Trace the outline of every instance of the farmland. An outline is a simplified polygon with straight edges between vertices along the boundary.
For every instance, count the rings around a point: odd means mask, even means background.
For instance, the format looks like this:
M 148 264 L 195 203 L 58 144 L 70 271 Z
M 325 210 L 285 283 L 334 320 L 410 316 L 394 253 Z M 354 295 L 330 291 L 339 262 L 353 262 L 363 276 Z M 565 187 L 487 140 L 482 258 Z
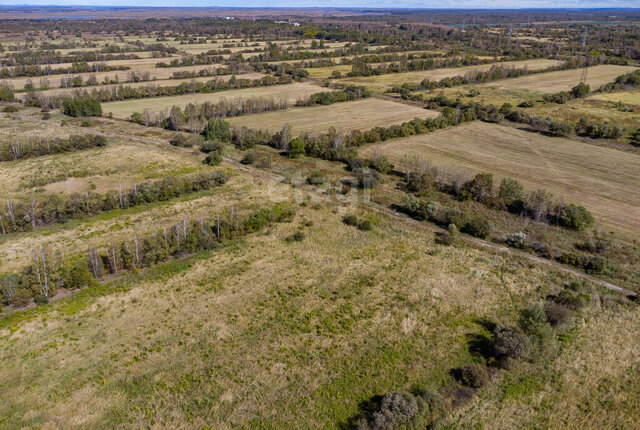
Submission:
M 586 145 L 569 139 L 551 138 L 512 128 L 478 122 L 424 136 L 419 136 L 368 147 L 362 150 L 363 155 L 378 153 L 385 155 L 399 165 L 406 157 L 423 159 L 443 168 L 462 168 L 475 172 L 492 171 L 498 178 L 509 177 L 517 178 L 530 189 L 545 188 L 553 192 L 586 204 L 604 226 L 619 229 L 634 234 L 640 231 L 640 220 L 634 210 L 640 203 L 640 196 L 637 192 L 639 184 L 635 173 L 640 167 L 640 161 L 623 152 L 592 145 Z
M 195 103 L 214 102 L 224 99 L 259 97 L 281 99 L 293 104 L 298 98 L 303 98 L 312 94 L 330 90 L 310 84 L 298 83 L 294 84 L 270 87 L 255 88 L 236 90 L 224 91 L 207 94 L 197 94 L 178 96 L 157 98 L 150 104 L 148 100 L 143 99 L 118 102 L 104 103 L 104 110 L 107 112 L 112 112 L 115 118 L 127 118 L 134 112 L 140 112 L 146 108 L 156 112 L 175 106 L 184 106 L 190 103 Z
M 525 88 L 536 93 L 552 93 L 562 91 L 568 91 L 580 81 L 583 70 L 565 70 L 531 75 L 515 79 L 494 82 L 486 85 L 506 89 L 521 89 Z M 637 69 L 637 67 L 609 65 L 601 65 L 588 68 L 587 78 L 585 83 L 596 89 L 601 86 L 612 81 L 616 77 Z
M 640 100 L 640 12 L 617 8 L 615 22 L 606 9 L 441 10 L 348 8 L 336 3 L 333 8 L 190 8 L 6 6 L 0 17 L 0 428 L 173 429 L 323 429 L 350 430 L 579 428 L 583 430 L 637 428 L 640 309 Z
M 259 114 L 235 118 L 230 120 L 231 124 L 246 126 L 250 128 L 275 131 L 286 125 L 291 126 L 295 132 L 325 132 L 332 127 L 345 130 L 364 130 L 377 126 L 387 126 L 408 121 L 416 117 L 437 117 L 436 112 L 374 98 L 328 106 L 293 108 L 284 111 Z
M 457 68 L 446 68 L 420 72 L 409 72 L 368 77 L 346 78 L 340 81 L 355 85 L 363 85 L 375 91 L 383 91 L 394 86 L 399 86 L 406 83 L 419 83 L 425 79 L 436 81 L 449 77 L 460 76 L 464 76 L 467 72 L 488 70 L 494 65 L 512 66 L 518 68 L 527 68 L 531 70 L 543 69 L 549 67 L 558 65 L 558 61 L 543 59 L 538 60 L 503 62 L 498 63 L 474 66 L 469 66 Z

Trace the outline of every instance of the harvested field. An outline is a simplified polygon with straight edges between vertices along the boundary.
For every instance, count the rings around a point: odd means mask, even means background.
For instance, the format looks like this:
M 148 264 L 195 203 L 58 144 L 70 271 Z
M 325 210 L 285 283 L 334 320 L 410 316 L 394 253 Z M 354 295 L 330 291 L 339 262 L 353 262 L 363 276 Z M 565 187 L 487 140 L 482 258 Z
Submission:
M 375 98 L 370 98 L 351 102 L 347 102 L 326 106 L 292 108 L 285 111 L 272 112 L 229 119 L 233 125 L 243 125 L 251 128 L 275 131 L 281 128 L 286 124 L 291 126 L 294 133 L 314 131 L 319 132 L 325 132 L 331 127 L 346 130 L 364 130 L 379 126 L 387 126 L 404 122 L 417 117 L 437 117 L 440 113 L 408 105 Z
M 375 91 L 383 91 L 392 87 L 401 85 L 407 83 L 418 83 L 425 79 L 436 81 L 449 77 L 459 76 L 463 76 L 468 72 L 476 70 L 481 71 L 488 70 L 495 65 L 512 66 L 518 68 L 528 67 L 531 70 L 539 70 L 558 65 L 558 60 L 538 59 L 534 60 L 501 62 L 482 65 L 469 66 L 457 68 L 446 68 L 415 72 L 407 72 L 366 77 L 358 77 L 341 79 L 339 82 L 346 84 L 363 85 Z
M 244 98 L 257 97 L 261 97 L 287 99 L 290 103 L 294 103 L 298 98 L 308 96 L 315 93 L 329 91 L 331 90 L 310 84 L 302 83 L 294 83 L 292 84 L 224 91 L 211 93 L 195 94 L 147 99 L 140 99 L 106 103 L 102 105 L 104 112 L 112 112 L 115 118 L 127 118 L 134 112 L 141 112 L 146 108 L 156 112 L 175 105 L 180 106 L 184 106 L 191 103 L 215 102 L 224 98 L 228 99 L 240 97 Z
M 461 168 L 471 172 L 494 172 L 494 184 L 504 177 L 511 177 L 520 180 L 529 191 L 543 188 L 566 200 L 582 204 L 592 211 L 598 225 L 611 227 L 640 237 L 640 220 L 637 209 L 640 205 L 640 157 L 629 153 L 563 138 L 553 138 L 509 127 L 477 122 L 432 133 L 388 142 L 363 148 L 360 152 L 367 157 L 377 153 L 385 155 L 398 165 L 407 157 L 418 158 L 432 162 L 434 166 Z
M 562 91 L 567 91 L 579 83 L 584 69 L 574 69 L 531 75 L 513 79 L 507 79 L 493 82 L 483 85 L 487 86 L 508 89 L 521 89 L 525 88 L 533 92 L 544 93 L 552 93 Z M 628 66 L 606 65 L 600 65 L 589 68 L 586 83 L 590 85 L 592 89 L 596 89 L 602 85 L 613 81 L 616 77 L 638 69 L 636 67 Z

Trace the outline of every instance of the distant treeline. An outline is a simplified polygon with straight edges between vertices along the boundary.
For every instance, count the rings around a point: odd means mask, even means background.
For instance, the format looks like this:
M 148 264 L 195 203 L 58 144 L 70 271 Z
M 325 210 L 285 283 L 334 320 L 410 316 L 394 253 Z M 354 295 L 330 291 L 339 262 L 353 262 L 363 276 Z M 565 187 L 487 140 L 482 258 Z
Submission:
M 34 77 L 54 75 L 60 75 L 72 73 L 103 72 L 129 70 L 129 66 L 109 66 L 102 62 L 94 63 L 90 65 L 86 62 L 78 62 L 71 65 L 73 66 L 66 68 L 52 68 L 51 66 L 25 65 L 20 65 L 12 67 L 6 67 L 0 68 L 0 79 L 24 77 Z
M 107 273 L 115 275 L 152 266 L 172 258 L 217 248 L 222 243 L 262 230 L 272 223 L 291 221 L 295 214 L 294 209 L 284 204 L 278 204 L 272 207 L 257 210 L 245 216 L 241 216 L 233 209 L 227 214 L 205 219 L 190 220 L 186 217 L 181 221 L 170 227 L 159 229 L 143 236 L 133 233 L 129 239 L 110 242 L 99 247 L 89 248 L 85 255 L 76 255 L 69 257 L 42 246 L 32 250 L 32 262 L 17 273 L 0 276 L 0 300 L 3 304 L 15 307 L 27 306 L 34 298 L 37 303 L 47 303 L 55 294 L 57 289 L 63 287 L 72 290 L 92 286 Z
M 107 142 L 106 137 L 98 135 L 88 134 L 86 135 L 71 135 L 68 139 L 54 138 L 50 139 L 38 138 L 22 142 L 17 139 L 11 142 L 4 142 L 0 143 L 0 161 L 13 161 L 21 159 L 61 153 L 66 152 L 77 151 L 106 146 Z
M 112 190 L 103 194 L 88 191 L 84 193 L 74 193 L 67 196 L 59 194 L 54 194 L 33 196 L 30 200 L 18 201 L 8 199 L 0 209 L 0 233 L 4 234 L 25 231 L 45 225 L 56 223 L 62 223 L 72 219 L 96 215 L 103 212 L 116 209 L 123 209 L 154 202 L 171 200 L 186 194 L 207 190 L 220 186 L 227 182 L 228 178 L 221 170 L 215 172 L 190 175 L 183 177 L 172 177 L 136 184 L 128 188 L 122 186 L 117 190 Z

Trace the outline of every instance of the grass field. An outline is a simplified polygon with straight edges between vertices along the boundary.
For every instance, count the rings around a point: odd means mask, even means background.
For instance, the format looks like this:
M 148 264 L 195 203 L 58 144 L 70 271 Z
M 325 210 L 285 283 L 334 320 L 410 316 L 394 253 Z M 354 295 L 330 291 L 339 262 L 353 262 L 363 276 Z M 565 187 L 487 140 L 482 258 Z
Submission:
M 331 127 L 344 130 L 364 130 L 379 126 L 387 126 L 404 122 L 417 117 L 437 117 L 440 113 L 408 105 L 374 98 L 370 98 L 351 102 L 339 103 L 327 106 L 294 108 L 283 111 L 231 118 L 230 123 L 237 125 L 243 125 L 251 128 L 275 131 L 286 125 L 290 125 L 294 133 L 313 131 L 318 132 L 325 132 Z
M 502 62 L 483 65 L 461 67 L 459 68 L 447 68 L 416 72 L 407 72 L 381 75 L 377 76 L 345 78 L 338 81 L 345 84 L 359 85 L 363 85 L 375 91 L 383 91 L 394 86 L 399 86 L 405 83 L 419 83 L 425 79 L 436 81 L 449 77 L 460 76 L 464 76 L 467 72 L 477 70 L 481 71 L 490 69 L 494 65 L 512 66 L 519 68 L 527 67 L 531 70 L 542 69 L 559 64 L 557 60 L 537 59 L 536 60 L 518 61 Z
M 590 99 L 599 100 L 617 103 L 619 102 L 621 103 L 633 105 L 640 106 L 640 90 L 635 90 L 614 92 L 608 93 L 599 93 L 594 95 L 590 97 Z
M 591 145 L 563 138 L 553 138 L 508 127 L 476 122 L 426 135 L 412 137 L 363 148 L 361 154 L 370 155 L 377 152 L 400 164 L 406 156 L 431 161 L 434 166 L 463 168 L 472 172 L 493 172 L 498 180 L 504 176 L 519 179 L 529 191 L 544 188 L 567 200 L 582 204 L 592 211 L 599 225 L 614 228 L 640 237 L 640 220 L 637 209 L 640 205 L 640 179 L 637 174 L 640 167 L 640 159 L 635 155 L 613 149 Z
M 153 81 L 105 85 L 101 85 L 79 88 L 82 90 L 86 90 L 90 92 L 93 90 L 99 90 L 105 88 L 113 88 L 122 85 L 134 88 L 139 87 L 145 87 L 149 85 L 164 86 L 177 86 L 183 83 L 188 83 L 192 81 L 199 82 L 207 82 L 211 80 L 218 80 L 227 81 L 233 76 L 240 79 L 259 79 L 265 75 L 258 73 L 247 73 L 249 74 L 236 75 L 227 75 L 202 77 L 181 79 L 158 79 Z M 77 88 L 56 88 L 37 92 L 45 96 L 50 96 L 66 94 L 70 94 L 79 89 Z M 27 93 L 19 93 L 15 95 L 19 98 L 26 98 Z
M 567 91 L 579 83 L 584 69 L 576 69 L 574 70 L 566 70 L 540 74 L 536 74 L 513 79 L 508 79 L 492 82 L 484 85 L 486 86 L 509 89 L 521 89 L 525 88 L 533 92 L 542 93 L 552 93 L 562 91 Z M 606 65 L 598 65 L 600 66 L 589 67 L 586 82 L 594 90 L 602 85 L 613 81 L 616 77 L 638 69 L 636 67 L 628 66 Z
M 0 409 L 7 427 L 39 426 L 99 428 L 128 427 L 185 427 L 340 428 L 357 412 L 358 403 L 375 395 L 424 383 L 437 388 L 453 381 L 448 369 L 471 361 L 466 345 L 467 333 L 479 330 L 477 319 L 508 319 L 511 300 L 523 300 L 541 285 L 554 284 L 558 276 L 546 268 L 528 267 L 526 277 L 520 276 L 520 262 L 475 249 L 439 246 L 418 227 L 375 215 L 378 226 L 373 232 L 362 232 L 341 222 L 339 205 L 325 203 L 304 208 L 293 223 L 275 226 L 269 233 L 251 236 L 242 243 L 232 244 L 206 258 L 154 268 L 146 277 L 136 277 L 116 283 L 117 288 L 101 287 L 95 294 L 78 294 L 50 305 L 22 321 L 0 327 L 0 378 L 4 400 Z M 308 239 L 300 243 L 286 244 L 283 239 L 302 227 Z M 311 220 L 313 227 L 301 226 Z
M 228 99 L 240 97 L 245 98 L 256 97 L 260 97 L 280 99 L 287 99 L 289 103 L 293 103 L 299 98 L 320 92 L 331 91 L 331 90 L 311 84 L 301 83 L 295 83 L 291 84 L 224 91 L 209 93 L 200 93 L 185 95 L 155 98 L 153 99 L 136 99 L 118 102 L 102 103 L 103 112 L 112 112 L 115 118 L 127 118 L 134 112 L 141 112 L 146 108 L 156 112 L 172 106 L 184 106 L 190 103 L 216 102 L 224 98 Z

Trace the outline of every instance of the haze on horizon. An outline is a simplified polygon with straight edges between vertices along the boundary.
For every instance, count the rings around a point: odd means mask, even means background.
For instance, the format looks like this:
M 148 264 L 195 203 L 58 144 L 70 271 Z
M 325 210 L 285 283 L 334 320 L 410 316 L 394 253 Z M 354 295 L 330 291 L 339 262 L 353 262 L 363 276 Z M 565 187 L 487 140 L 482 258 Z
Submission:
M 356 8 L 387 8 L 391 9 L 404 8 L 437 9 L 516 9 L 539 8 L 638 8 L 639 4 L 634 0 L 613 0 L 609 1 L 591 0 L 517 0 L 513 1 L 503 0 L 498 1 L 480 0 L 441 0 L 437 1 L 405 0 L 394 1 L 384 0 L 343 0 L 338 2 L 329 0 L 251 0 L 243 2 L 241 6 L 234 0 L 189 0 L 177 6 L 175 2 L 170 0 L 139 0 L 135 6 L 140 7 L 233 7 L 254 8 L 277 7 Z M 127 0 L 9 0 L 0 2 L 0 6 L 19 5 L 46 6 L 131 6 L 131 2 Z

